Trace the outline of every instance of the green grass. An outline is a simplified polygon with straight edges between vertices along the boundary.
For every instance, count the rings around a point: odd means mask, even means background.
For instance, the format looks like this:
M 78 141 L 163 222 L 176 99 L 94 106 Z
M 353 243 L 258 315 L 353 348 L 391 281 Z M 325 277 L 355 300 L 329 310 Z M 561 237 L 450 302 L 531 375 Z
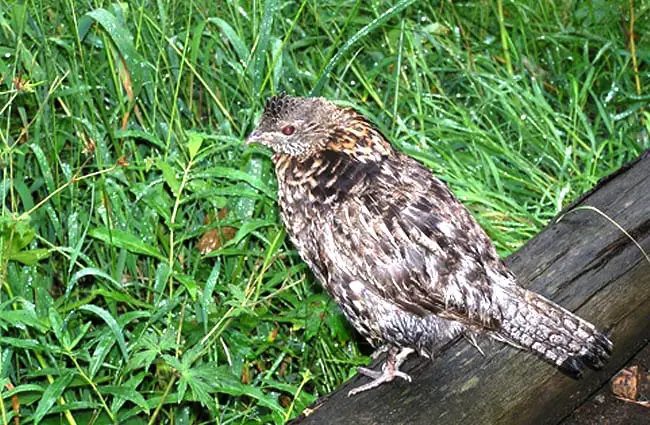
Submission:
M 37 0 L 24 3 L 0 0 L 0 342 L 0 425 L 9 424 L 19 414 L 21 423 L 219 424 L 282 423 L 300 413 L 315 398 L 333 390 L 367 360 L 368 349 L 353 332 L 293 250 L 278 220 L 273 171 L 269 153 L 258 147 L 242 148 L 242 139 L 251 130 L 267 95 L 283 90 L 300 95 L 317 94 L 355 106 L 369 116 L 399 148 L 422 161 L 448 183 L 488 231 L 502 254 L 509 254 L 542 229 L 558 211 L 605 176 L 649 147 L 650 1 L 540 2 L 536 1 L 410 2 L 231 2 L 166 0 L 122 2 Z M 203 233 L 213 229 L 227 236 L 218 250 L 202 256 L 196 246 Z M 631 38 L 630 3 L 636 15 Z

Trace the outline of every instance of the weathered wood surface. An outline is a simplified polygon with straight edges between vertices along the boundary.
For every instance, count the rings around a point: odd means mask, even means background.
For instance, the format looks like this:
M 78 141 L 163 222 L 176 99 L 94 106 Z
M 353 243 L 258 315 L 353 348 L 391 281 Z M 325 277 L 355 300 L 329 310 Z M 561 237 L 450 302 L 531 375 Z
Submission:
M 626 235 L 594 210 L 570 210 L 578 206 L 596 207 L 624 228 L 646 251 L 650 253 L 650 150 L 638 159 L 607 178 L 564 211 L 564 219 L 552 224 L 507 260 L 522 284 L 552 299 L 604 329 L 610 329 L 614 347 L 613 355 L 606 368 L 600 371 L 587 371 L 582 380 L 573 380 L 532 355 L 487 339 L 479 341 L 485 357 L 463 339 L 453 343 L 433 362 L 414 357 L 401 368 L 414 378 L 410 384 L 399 380 L 353 397 L 346 397 L 349 389 L 367 381 L 365 377 L 356 377 L 306 410 L 306 415 L 294 421 L 294 425 L 327 424 L 401 424 L 420 425 L 557 424 L 600 387 L 650 339 L 650 264 L 639 249 Z
M 650 425 L 650 409 L 646 406 L 629 401 L 620 400 L 613 391 L 611 382 L 607 382 L 603 387 L 593 394 L 567 418 L 562 421 L 560 425 Z M 644 346 L 623 368 L 628 369 L 637 366 L 641 376 L 636 385 L 636 396 L 635 400 L 640 401 L 650 400 L 650 375 L 645 371 L 650 371 L 650 343 Z

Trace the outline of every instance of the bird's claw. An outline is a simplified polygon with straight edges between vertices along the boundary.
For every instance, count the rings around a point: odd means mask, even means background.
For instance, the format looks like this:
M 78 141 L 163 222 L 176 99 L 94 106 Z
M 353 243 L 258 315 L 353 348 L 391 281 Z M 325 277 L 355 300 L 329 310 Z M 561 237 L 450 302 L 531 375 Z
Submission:
M 396 377 L 399 377 L 405 380 L 410 383 L 411 381 L 412 383 L 412 378 L 407 374 L 403 372 L 399 371 L 396 371 L 395 374 Z
M 396 376 L 409 382 L 412 381 L 411 377 L 407 374 L 399 370 L 399 368 L 406 359 L 408 355 L 414 351 L 412 348 L 402 348 L 399 352 L 394 348 L 389 348 L 386 360 L 383 365 L 381 372 L 373 370 L 368 368 L 362 367 L 357 368 L 357 372 L 373 379 L 371 382 L 357 387 L 348 392 L 348 396 L 352 396 L 359 393 L 376 387 L 384 383 L 393 381 Z
M 410 383 L 413 379 L 407 374 L 400 371 L 395 371 L 389 372 L 387 368 L 383 368 L 382 372 L 380 372 L 365 368 L 358 368 L 357 370 L 364 375 L 373 378 L 372 382 L 356 387 L 348 392 L 349 397 L 367 390 L 375 388 L 384 383 L 393 381 L 397 377 L 401 378 Z
M 382 372 L 376 371 L 372 369 L 364 367 L 357 367 L 357 372 L 365 376 L 367 376 L 374 379 L 378 379 L 383 374 L 383 370 Z

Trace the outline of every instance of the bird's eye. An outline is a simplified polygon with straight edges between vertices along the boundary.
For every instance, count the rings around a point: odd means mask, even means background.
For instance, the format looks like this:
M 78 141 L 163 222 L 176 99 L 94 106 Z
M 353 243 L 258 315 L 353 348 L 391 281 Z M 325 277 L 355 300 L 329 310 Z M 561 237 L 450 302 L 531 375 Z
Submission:
M 292 135 L 295 131 L 295 127 L 292 125 L 287 125 L 283 127 L 282 126 L 281 130 L 283 134 L 288 136 Z

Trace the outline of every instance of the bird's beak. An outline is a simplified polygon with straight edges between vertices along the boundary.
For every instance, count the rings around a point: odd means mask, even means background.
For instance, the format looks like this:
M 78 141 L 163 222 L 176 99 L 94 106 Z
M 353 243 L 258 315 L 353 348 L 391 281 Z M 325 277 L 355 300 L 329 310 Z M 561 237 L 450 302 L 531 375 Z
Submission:
M 244 142 L 244 146 L 248 146 L 254 143 L 268 144 L 269 140 L 262 133 L 257 130 L 259 129 L 255 129 L 245 140 Z

